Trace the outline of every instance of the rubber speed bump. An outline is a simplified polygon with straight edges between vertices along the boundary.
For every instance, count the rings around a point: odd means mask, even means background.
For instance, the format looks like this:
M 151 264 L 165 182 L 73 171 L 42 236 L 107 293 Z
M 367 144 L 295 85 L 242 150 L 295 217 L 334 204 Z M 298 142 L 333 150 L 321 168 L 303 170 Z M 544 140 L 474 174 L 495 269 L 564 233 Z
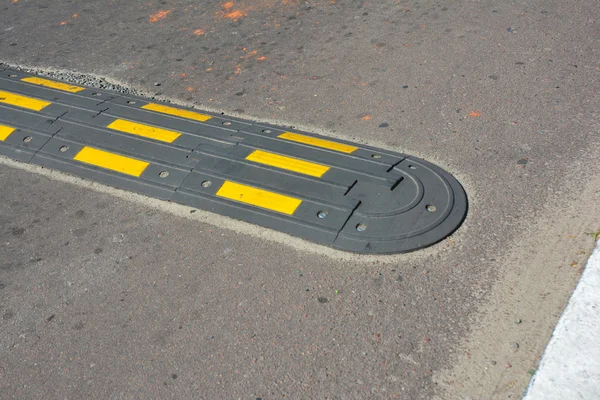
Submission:
M 467 213 L 467 197 L 460 183 L 447 172 L 428 162 L 406 155 L 304 132 L 292 131 L 275 126 L 150 101 L 143 99 L 34 76 L 18 71 L 0 69 L 0 154 L 42 166 L 52 168 L 123 189 L 206 210 L 267 227 L 340 249 L 360 253 L 394 253 L 411 251 L 434 244 L 448 236 L 460 226 Z

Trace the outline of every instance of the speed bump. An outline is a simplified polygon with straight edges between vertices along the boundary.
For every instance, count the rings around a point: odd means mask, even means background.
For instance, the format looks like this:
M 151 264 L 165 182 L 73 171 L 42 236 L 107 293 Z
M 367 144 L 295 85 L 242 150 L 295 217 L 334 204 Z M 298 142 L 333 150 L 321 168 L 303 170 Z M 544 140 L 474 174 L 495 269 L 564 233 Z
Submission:
M 274 229 L 318 243 L 353 252 L 381 254 L 407 252 L 431 245 L 447 237 L 459 227 L 467 213 L 467 197 L 461 185 L 451 174 L 432 164 L 411 156 L 314 134 L 152 101 L 146 99 L 58 81 L 9 69 L 0 70 L 0 154 L 23 161 L 59 170 L 119 188 L 213 212 Z

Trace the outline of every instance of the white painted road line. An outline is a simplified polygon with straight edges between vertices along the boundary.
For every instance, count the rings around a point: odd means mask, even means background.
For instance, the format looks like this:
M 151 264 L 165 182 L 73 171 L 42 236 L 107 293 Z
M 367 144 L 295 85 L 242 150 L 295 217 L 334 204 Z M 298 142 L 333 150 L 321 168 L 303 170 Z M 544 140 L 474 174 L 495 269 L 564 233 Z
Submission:
M 538 369 L 532 380 L 523 400 L 586 399 L 600 399 L 600 241 L 588 262 L 584 272 L 568 304 L 555 329 L 549 344 L 546 349 Z

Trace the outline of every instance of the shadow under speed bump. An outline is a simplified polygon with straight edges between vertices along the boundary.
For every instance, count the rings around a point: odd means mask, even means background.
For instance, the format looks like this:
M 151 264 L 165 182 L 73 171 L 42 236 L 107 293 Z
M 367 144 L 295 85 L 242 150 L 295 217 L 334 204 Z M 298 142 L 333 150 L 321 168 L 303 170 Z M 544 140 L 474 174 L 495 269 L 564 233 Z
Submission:
M 123 189 L 213 212 L 277 230 L 321 244 L 352 252 L 381 254 L 407 252 L 431 245 L 445 238 L 459 227 L 467 214 L 467 196 L 458 181 L 440 167 L 410 156 L 304 132 L 290 131 L 276 126 L 153 102 L 146 99 L 55 81 L 4 68 L 0 73 L 0 154 L 22 161 L 59 170 Z

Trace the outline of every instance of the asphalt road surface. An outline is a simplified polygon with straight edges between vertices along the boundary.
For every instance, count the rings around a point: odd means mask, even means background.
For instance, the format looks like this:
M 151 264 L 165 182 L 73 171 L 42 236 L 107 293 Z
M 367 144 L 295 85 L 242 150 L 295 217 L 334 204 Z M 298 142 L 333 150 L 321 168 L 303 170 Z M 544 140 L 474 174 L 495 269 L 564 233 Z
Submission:
M 458 1 L 312 1 L 274 0 L 226 2 L 190 1 L 76 1 L 2 0 L 0 7 L 0 61 L 18 67 L 89 74 L 135 88 L 138 92 L 205 109 L 299 128 L 420 156 L 448 170 L 462 182 L 471 201 L 467 220 L 454 236 L 430 248 L 406 255 L 374 257 L 342 253 L 244 223 L 122 192 L 75 178 L 2 159 L 0 169 L 0 398 L 53 398 L 360 399 L 371 398 L 428 399 L 519 399 L 594 246 L 590 232 L 600 230 L 600 14 L 594 0 Z

